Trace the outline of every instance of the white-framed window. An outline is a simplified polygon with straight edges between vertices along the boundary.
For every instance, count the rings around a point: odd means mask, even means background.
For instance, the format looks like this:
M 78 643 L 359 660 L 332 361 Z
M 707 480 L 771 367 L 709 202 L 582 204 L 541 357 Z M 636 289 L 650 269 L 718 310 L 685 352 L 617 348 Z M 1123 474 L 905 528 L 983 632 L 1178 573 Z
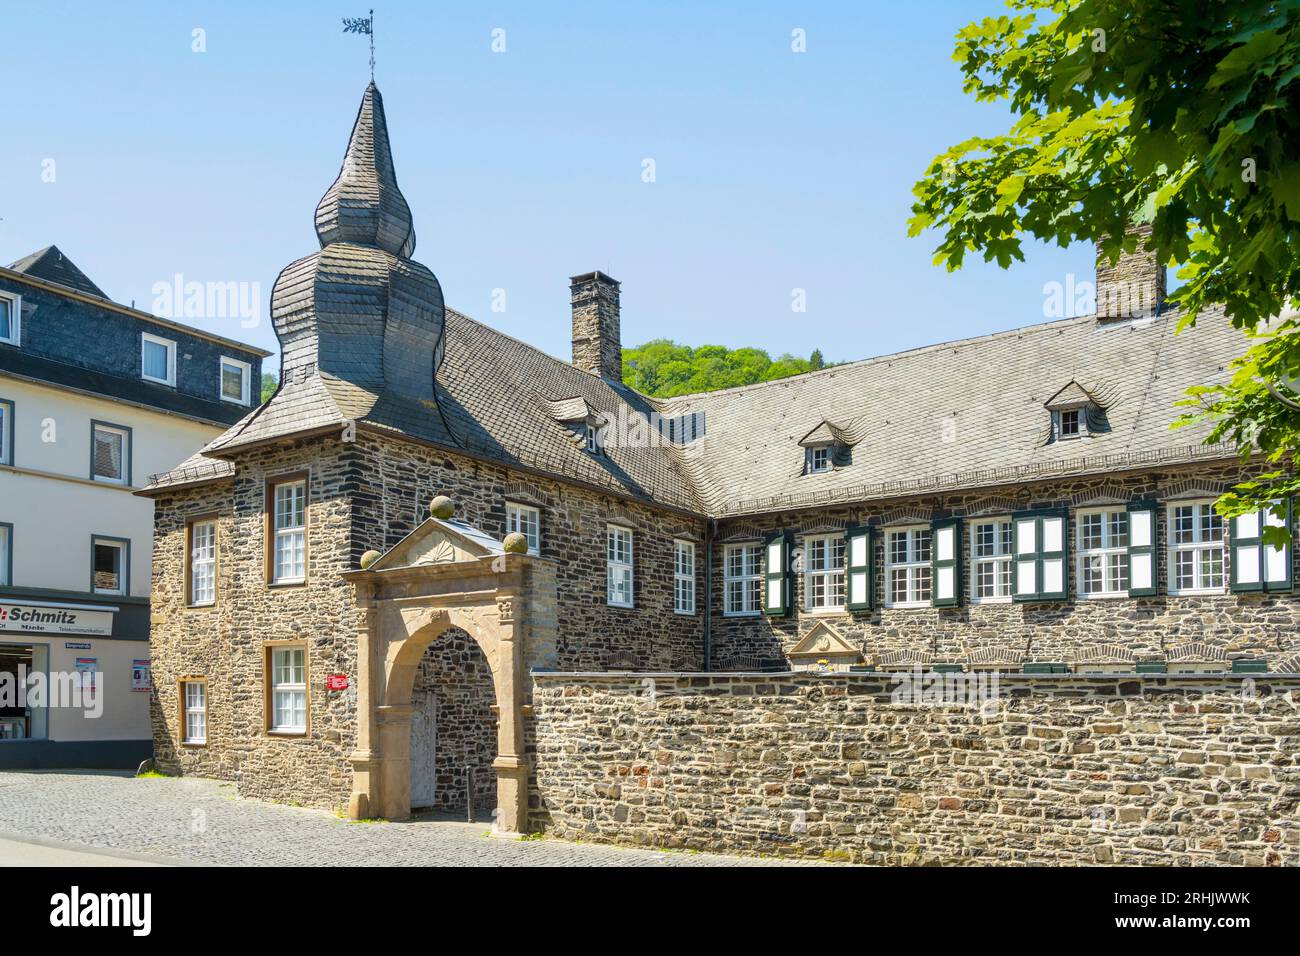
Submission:
M 1079 596 L 1086 598 L 1126 596 L 1129 588 L 1129 517 L 1127 509 L 1086 509 L 1076 514 L 1077 556 L 1077 573 Z
M 233 358 L 222 356 L 219 363 L 220 397 L 223 401 L 249 406 L 251 397 L 251 364 Z
M 1218 593 L 1224 591 L 1224 522 L 1214 509 L 1213 500 L 1170 503 L 1167 511 L 1169 547 L 1169 594 L 1204 593 Z
M 844 610 L 846 606 L 846 538 L 841 534 L 807 537 L 804 542 L 805 562 L 805 602 L 808 610 Z
M 724 549 L 724 616 L 739 616 L 758 615 L 761 610 L 763 572 L 762 565 L 763 548 L 760 543 L 727 545 Z
M 634 606 L 633 547 L 633 533 L 630 529 L 610 524 L 607 528 L 607 605 L 630 608 Z
M 92 479 L 101 482 L 124 485 L 129 483 L 130 475 L 131 433 L 129 429 L 96 422 L 93 426 L 92 447 Z
M 307 728 L 306 649 L 303 645 L 272 646 L 270 656 L 271 685 L 270 689 L 271 711 L 269 730 L 274 733 L 305 733 Z
M 12 525 L 7 523 L 0 523 L 0 586 L 10 586 L 12 582 L 12 571 L 13 557 L 12 553 L 13 541 Z
M 21 346 L 21 296 L 11 293 L 0 291 L 0 343 L 17 346 Z
M 1057 412 L 1057 437 L 1063 439 L 1078 438 L 1087 433 L 1087 427 L 1085 409 L 1079 406 L 1078 408 L 1066 409 Z
M 92 537 L 92 591 L 97 594 L 126 595 L 128 587 L 128 569 L 129 551 L 128 542 L 121 539 L 100 537 Z
M 988 603 L 1010 601 L 1012 593 L 1012 574 L 1013 526 L 1011 518 L 1002 518 L 974 520 L 971 524 L 971 597 L 973 603 Z
M 216 597 L 217 525 L 215 519 L 206 519 L 193 522 L 190 526 L 189 558 L 190 562 L 190 583 L 189 602 L 191 606 L 207 606 L 215 603 Z
M 586 448 L 589 453 L 596 454 L 600 454 L 600 439 L 598 426 L 592 422 L 587 422 L 585 428 L 585 438 Z
M 200 745 L 206 743 L 206 719 L 207 715 L 206 692 L 206 683 L 199 681 L 182 681 L 184 713 L 184 725 L 183 744 Z
M 506 530 L 507 534 L 518 532 L 524 535 L 527 540 L 529 553 L 535 555 L 540 554 L 540 512 L 538 508 L 523 504 L 506 502 Z
M 274 532 L 273 549 L 272 583 L 299 583 L 306 580 L 306 479 L 300 479 L 276 483 L 273 487 L 273 528 Z
M 828 472 L 833 469 L 832 449 L 828 446 L 819 446 L 808 449 L 808 470 L 809 474 Z
M 0 465 L 13 465 L 12 437 L 13 425 L 13 403 L 5 400 L 0 400 Z
M 696 590 L 695 559 L 696 550 L 694 542 L 678 539 L 673 541 L 674 555 L 674 609 L 677 614 L 691 615 L 695 613 L 695 594 Z
M 175 386 L 176 360 L 176 342 L 150 333 L 142 333 L 142 376 L 144 380 L 171 386 Z
M 927 525 L 888 529 L 886 533 L 885 566 L 886 607 L 907 607 L 928 605 L 932 595 L 931 540 L 931 528 Z

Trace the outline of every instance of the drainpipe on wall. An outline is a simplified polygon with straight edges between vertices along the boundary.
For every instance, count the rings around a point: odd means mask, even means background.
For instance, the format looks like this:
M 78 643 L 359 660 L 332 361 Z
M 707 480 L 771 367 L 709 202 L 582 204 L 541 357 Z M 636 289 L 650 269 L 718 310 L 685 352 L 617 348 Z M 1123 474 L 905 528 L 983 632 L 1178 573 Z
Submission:
M 716 519 L 710 518 L 706 520 L 705 535 L 705 567 L 706 589 L 705 612 L 703 624 L 703 668 L 706 672 L 711 670 L 711 622 L 713 610 L 713 576 L 712 572 L 713 542 L 716 525 Z

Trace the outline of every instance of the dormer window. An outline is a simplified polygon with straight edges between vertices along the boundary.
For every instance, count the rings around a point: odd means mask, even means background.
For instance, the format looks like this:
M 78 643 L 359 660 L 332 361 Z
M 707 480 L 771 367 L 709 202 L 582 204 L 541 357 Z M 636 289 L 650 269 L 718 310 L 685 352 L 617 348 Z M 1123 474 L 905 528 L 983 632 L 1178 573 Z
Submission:
M 1058 437 L 1063 439 L 1074 438 L 1086 433 L 1086 422 L 1083 408 L 1075 408 L 1059 411 Z
M 804 449 L 805 457 L 803 473 L 807 475 L 826 473 L 833 471 L 839 466 L 845 466 L 851 464 L 851 450 L 857 439 L 850 430 L 825 419 L 799 441 L 799 445 Z
M 592 454 L 599 454 L 600 452 L 598 429 L 595 423 L 591 422 L 586 422 L 586 447 L 588 452 Z
M 828 446 L 820 446 L 808 449 L 808 473 L 813 474 L 832 471 L 833 467 L 832 447 Z
M 1048 400 L 1044 406 L 1050 414 L 1051 428 L 1049 443 L 1066 440 L 1078 439 L 1109 430 L 1104 408 L 1094 396 L 1075 381 L 1071 381 Z

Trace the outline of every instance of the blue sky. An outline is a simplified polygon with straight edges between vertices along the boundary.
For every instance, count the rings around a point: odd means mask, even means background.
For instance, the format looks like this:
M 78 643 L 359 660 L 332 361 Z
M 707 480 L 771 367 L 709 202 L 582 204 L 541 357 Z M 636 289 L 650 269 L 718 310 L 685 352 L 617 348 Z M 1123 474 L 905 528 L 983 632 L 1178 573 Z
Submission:
M 449 304 L 561 357 L 569 354 L 568 276 L 599 267 L 623 282 L 623 336 L 626 345 L 660 337 L 805 354 L 819 346 L 830 360 L 845 360 L 1043 321 L 1044 282 L 1092 279 L 1091 248 L 1030 248 L 1026 262 L 1006 271 L 974 262 L 954 276 L 930 265 L 933 242 L 905 236 L 911 186 L 933 155 L 967 135 L 1005 130 L 1006 112 L 962 96 L 951 37 L 967 21 L 1004 10 L 998 0 L 934 0 L 908 5 L 854 2 L 376 4 L 377 82 L 384 95 L 399 180 L 416 217 L 419 259 L 438 274 Z M 0 160 L 0 262 L 55 242 L 114 299 L 150 309 L 154 284 L 180 274 L 188 281 L 261 283 L 261 321 L 247 329 L 235 318 L 202 317 L 192 324 L 275 349 L 266 307 L 281 267 L 318 247 L 312 224 L 314 205 L 335 177 L 368 72 L 365 38 L 341 33 L 340 16 L 364 15 L 371 0 L 348 3 L 51 3 L 6 5 L 6 78 L 11 126 Z M 806 30 L 807 53 L 790 51 L 794 28 Z M 795 288 L 806 289 L 807 312 L 790 309 Z M 205 30 L 207 52 L 192 52 L 193 29 Z M 505 30 L 505 53 L 490 49 L 496 28 Z M 641 181 L 646 158 L 655 160 L 656 182 Z M 505 312 L 491 311 L 495 289 L 505 289 Z M 55 181 L 42 180 L 52 158 Z

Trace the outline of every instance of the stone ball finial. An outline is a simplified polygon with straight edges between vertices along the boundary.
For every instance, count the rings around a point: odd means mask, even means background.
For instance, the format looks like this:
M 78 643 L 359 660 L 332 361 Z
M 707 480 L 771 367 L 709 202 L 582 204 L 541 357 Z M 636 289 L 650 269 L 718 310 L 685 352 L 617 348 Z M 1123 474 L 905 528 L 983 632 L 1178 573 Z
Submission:
M 360 560 L 360 567 L 363 569 L 369 569 L 381 556 L 380 552 L 373 550 L 367 550 L 362 556 Z
M 445 495 L 440 495 L 433 498 L 430 507 L 432 516 L 443 520 L 451 519 L 455 511 L 455 506 L 453 500 L 449 497 Z
M 503 548 L 507 553 L 518 554 L 525 554 L 528 550 L 528 542 L 527 538 L 523 533 L 516 531 L 509 534 L 503 539 Z

